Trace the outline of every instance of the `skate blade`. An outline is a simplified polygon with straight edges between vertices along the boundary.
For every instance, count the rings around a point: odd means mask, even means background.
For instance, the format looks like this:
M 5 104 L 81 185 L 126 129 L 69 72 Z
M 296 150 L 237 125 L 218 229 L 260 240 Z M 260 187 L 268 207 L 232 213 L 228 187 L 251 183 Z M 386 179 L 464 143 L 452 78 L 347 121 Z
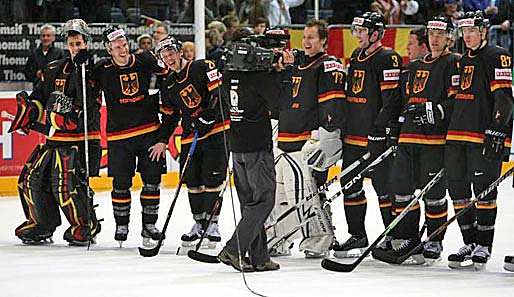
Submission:
M 158 243 L 159 242 L 150 238 L 146 238 L 144 237 L 142 241 L 142 245 L 147 248 L 155 248 L 157 245 Z
M 449 261 L 448 264 L 449 268 L 459 270 L 470 270 L 474 269 L 473 263 L 470 258 L 469 260 L 464 260 L 463 262 Z
M 123 245 L 124 241 L 117 241 L 119 245 L 119 248 L 123 248 Z
M 475 271 L 481 271 L 485 270 L 486 266 L 486 263 L 478 263 L 474 262 L 473 265 Z
M 504 263 L 504 264 L 503 268 L 508 271 L 513 272 L 514 272 L 514 263 Z
M 202 244 L 200 248 L 203 249 L 215 249 L 217 245 L 217 242 L 209 241 L 211 240 L 207 240 L 203 242 L 202 243 Z
M 412 255 L 404 261 L 401 265 L 409 266 L 416 265 L 422 265 L 426 263 L 425 258 L 422 256 L 424 255 Z
M 50 238 L 45 239 L 40 241 L 28 240 L 22 240 L 22 243 L 26 245 L 38 246 L 43 245 L 49 245 L 54 243 L 54 242 L 51 236 Z
M 357 248 L 346 251 L 334 251 L 334 257 L 339 258 L 359 258 L 367 248 L 368 247 L 364 247 L 362 248 Z
M 428 266 L 432 266 L 438 262 L 442 261 L 442 259 L 443 258 L 439 257 L 435 259 L 431 258 L 425 258 L 425 265 Z

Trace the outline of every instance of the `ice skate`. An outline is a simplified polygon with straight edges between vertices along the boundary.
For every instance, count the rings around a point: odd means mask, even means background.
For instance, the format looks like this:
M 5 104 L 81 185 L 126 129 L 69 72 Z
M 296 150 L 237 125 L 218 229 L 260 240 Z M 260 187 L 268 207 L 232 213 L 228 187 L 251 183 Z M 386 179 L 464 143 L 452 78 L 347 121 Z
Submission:
M 125 242 L 127 240 L 128 234 L 128 225 L 118 225 L 116 226 L 115 237 L 114 235 L 115 240 L 119 243 L 119 247 L 122 248 L 123 242 Z
M 217 223 L 212 222 L 208 227 L 206 232 L 206 236 L 207 240 L 206 239 L 205 246 L 202 242 L 202 248 L 212 249 L 216 248 L 217 242 L 218 244 L 221 240 L 221 236 L 220 236 L 218 223 Z
M 448 266 L 453 269 L 469 269 L 473 267 L 473 263 L 471 261 L 471 255 L 474 249 L 475 249 L 475 245 L 473 242 L 472 244 L 468 244 L 460 248 L 458 252 L 453 254 L 448 255 Z
M 514 272 L 514 256 L 505 256 L 504 261 L 504 269 L 511 272 Z
M 474 269 L 478 271 L 484 270 L 489 259 L 491 255 L 488 247 L 480 245 L 477 245 L 471 254 L 471 259 L 473 263 Z
M 194 247 L 204 231 L 202 225 L 198 222 L 196 222 L 192 227 L 190 232 L 186 233 L 181 236 L 182 243 L 182 247 Z
M 155 224 L 144 224 L 141 233 L 141 237 L 142 235 L 143 239 L 142 243 L 144 247 L 150 248 L 154 248 L 157 244 L 157 243 L 161 238 L 163 236 L 161 232 L 156 228 Z
M 441 260 L 441 253 L 443 249 L 442 244 L 440 241 L 430 241 L 425 244 L 423 252 L 423 255 L 425 259 L 425 263 L 430 266 L 437 262 Z
M 352 235 L 347 241 L 339 245 L 333 245 L 334 255 L 337 258 L 355 258 L 360 256 L 367 249 L 368 245 L 368 241 L 367 236 Z

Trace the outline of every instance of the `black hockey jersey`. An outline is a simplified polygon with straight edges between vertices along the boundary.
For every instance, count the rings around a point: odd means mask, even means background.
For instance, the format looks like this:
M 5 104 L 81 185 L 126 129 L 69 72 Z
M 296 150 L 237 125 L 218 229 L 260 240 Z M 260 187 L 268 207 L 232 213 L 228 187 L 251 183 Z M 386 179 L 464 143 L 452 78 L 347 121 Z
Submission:
M 51 125 L 59 128 L 51 137 L 47 137 L 47 143 L 56 145 L 59 144 L 67 144 L 74 145 L 78 142 L 84 142 L 82 81 L 80 71 L 77 70 L 69 57 L 61 60 L 54 61 L 48 64 L 43 73 L 43 78 L 41 82 L 35 85 L 34 89 L 29 98 L 40 107 L 40 117 L 39 124 L 46 126 Z M 89 79 L 90 73 L 89 68 L 86 73 L 86 85 L 88 120 L 88 140 L 100 141 L 100 114 L 101 100 L 99 91 L 92 80 Z M 60 91 L 69 97 L 74 98 L 73 105 L 74 107 L 70 114 L 62 116 L 52 112 L 47 116 L 45 111 L 50 95 L 54 91 Z
M 344 113 L 343 112 L 343 100 L 345 96 L 344 89 L 346 78 L 342 64 L 325 53 L 321 53 L 312 57 L 308 57 L 306 62 L 302 65 L 294 67 L 292 72 L 291 89 L 291 95 L 282 100 L 279 115 L 278 147 L 286 152 L 299 151 L 307 140 L 311 138 L 311 131 L 316 130 L 320 127 L 323 127 L 329 131 L 342 127 Z
M 439 103 L 442 107 L 444 112 L 444 120 L 432 127 L 415 125 L 412 121 L 413 116 L 409 114 L 405 115 L 405 120 L 402 125 L 399 139 L 399 143 L 408 144 L 435 145 L 443 145 L 446 141 L 446 133 L 453 106 L 454 99 L 459 83 L 459 78 L 458 61 L 461 57 L 457 54 L 447 53 L 433 59 L 430 54 L 421 59 L 413 61 L 406 66 L 408 75 L 407 75 L 405 100 L 403 106 L 414 104 L 421 104 L 427 102 L 433 102 L 434 110 Z
M 157 61 L 154 55 L 147 51 L 140 53 L 132 54 L 127 65 L 123 66 L 119 66 L 111 59 L 106 59 L 102 60 L 95 65 L 94 76 L 101 89 L 103 90 L 107 107 L 107 140 L 112 141 L 124 139 L 140 135 L 158 130 L 160 125 L 158 115 L 159 107 L 158 96 L 149 96 L 149 86 L 152 73 L 157 73 L 161 74 L 165 73 L 165 69 L 159 66 Z
M 163 115 L 163 125 L 160 131 L 159 141 L 167 143 L 170 135 L 180 120 L 183 131 L 181 142 L 183 144 L 191 143 L 193 139 L 193 134 L 192 123 L 194 118 L 201 116 L 205 112 L 210 113 L 215 117 L 215 122 L 211 131 L 202 136 L 199 140 L 205 139 L 212 135 L 222 132 L 229 128 L 229 120 L 227 115 L 220 112 L 218 89 L 221 83 L 221 77 L 214 63 L 209 60 L 198 60 L 194 61 L 189 61 L 180 72 L 172 72 L 164 79 L 161 86 L 161 97 L 162 103 L 161 112 Z
M 284 92 L 291 89 L 286 89 L 281 86 L 282 77 L 282 72 L 269 72 L 265 71 L 257 72 L 229 71 L 228 70 L 223 73 L 223 81 L 222 90 L 223 98 L 229 107 L 230 123 L 230 147 L 231 151 L 241 153 L 245 152 L 268 151 L 272 149 L 272 132 L 270 116 L 278 114 L 278 103 L 283 98 L 287 98 L 291 94 Z
M 512 89 L 512 59 L 507 50 L 499 47 L 486 45 L 475 51 L 466 51 L 460 62 L 460 83 L 455 99 L 454 107 L 446 138 L 448 142 L 457 142 L 471 144 L 482 144 L 484 139 L 484 131 L 493 123 L 493 119 L 498 119 L 500 123 L 512 129 L 512 108 L 513 104 Z M 506 146 L 510 148 L 510 132 L 506 142 Z
M 345 110 L 346 117 L 344 142 L 347 144 L 365 147 L 367 146 L 367 136 L 374 129 L 385 129 L 390 120 L 396 120 L 400 112 L 401 104 L 401 94 L 399 81 L 402 64 L 402 59 L 397 53 L 390 49 L 387 49 L 381 46 L 365 57 L 360 49 L 356 49 L 353 53 L 351 58 L 346 91 Z

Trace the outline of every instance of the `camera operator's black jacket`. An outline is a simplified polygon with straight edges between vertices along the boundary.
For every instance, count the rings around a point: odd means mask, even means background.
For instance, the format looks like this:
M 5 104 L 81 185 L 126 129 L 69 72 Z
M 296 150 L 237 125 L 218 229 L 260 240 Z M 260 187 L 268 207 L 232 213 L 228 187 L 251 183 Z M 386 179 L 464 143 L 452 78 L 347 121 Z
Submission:
M 280 100 L 287 98 L 289 88 L 283 84 L 282 73 L 273 71 L 259 71 L 253 72 L 226 70 L 223 75 L 223 81 L 222 90 L 223 98 L 229 107 L 231 124 L 230 135 L 230 147 L 231 151 L 241 153 L 246 152 L 271 151 L 272 147 L 272 131 L 270 119 L 272 117 L 276 118 L 278 113 L 278 105 Z
M 320 127 L 322 127 L 329 131 L 333 131 L 338 128 L 342 128 L 344 122 L 343 101 L 345 94 L 344 90 L 346 78 L 342 65 L 336 59 L 331 57 L 325 53 L 320 53 L 312 57 L 307 57 L 305 63 L 299 66 L 293 67 L 291 79 L 291 91 L 290 95 L 281 101 L 279 116 L 278 148 L 286 152 L 300 151 L 305 142 L 311 138 L 311 131 L 316 130 Z

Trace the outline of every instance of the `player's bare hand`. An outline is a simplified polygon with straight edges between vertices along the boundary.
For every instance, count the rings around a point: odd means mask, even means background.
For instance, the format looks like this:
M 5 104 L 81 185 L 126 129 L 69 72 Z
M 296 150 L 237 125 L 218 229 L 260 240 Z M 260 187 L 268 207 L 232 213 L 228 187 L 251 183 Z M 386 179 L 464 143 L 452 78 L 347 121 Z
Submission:
M 152 161 L 159 161 L 161 157 L 165 159 L 166 145 L 167 144 L 159 142 L 149 148 L 148 151 L 150 152 L 149 156 Z

